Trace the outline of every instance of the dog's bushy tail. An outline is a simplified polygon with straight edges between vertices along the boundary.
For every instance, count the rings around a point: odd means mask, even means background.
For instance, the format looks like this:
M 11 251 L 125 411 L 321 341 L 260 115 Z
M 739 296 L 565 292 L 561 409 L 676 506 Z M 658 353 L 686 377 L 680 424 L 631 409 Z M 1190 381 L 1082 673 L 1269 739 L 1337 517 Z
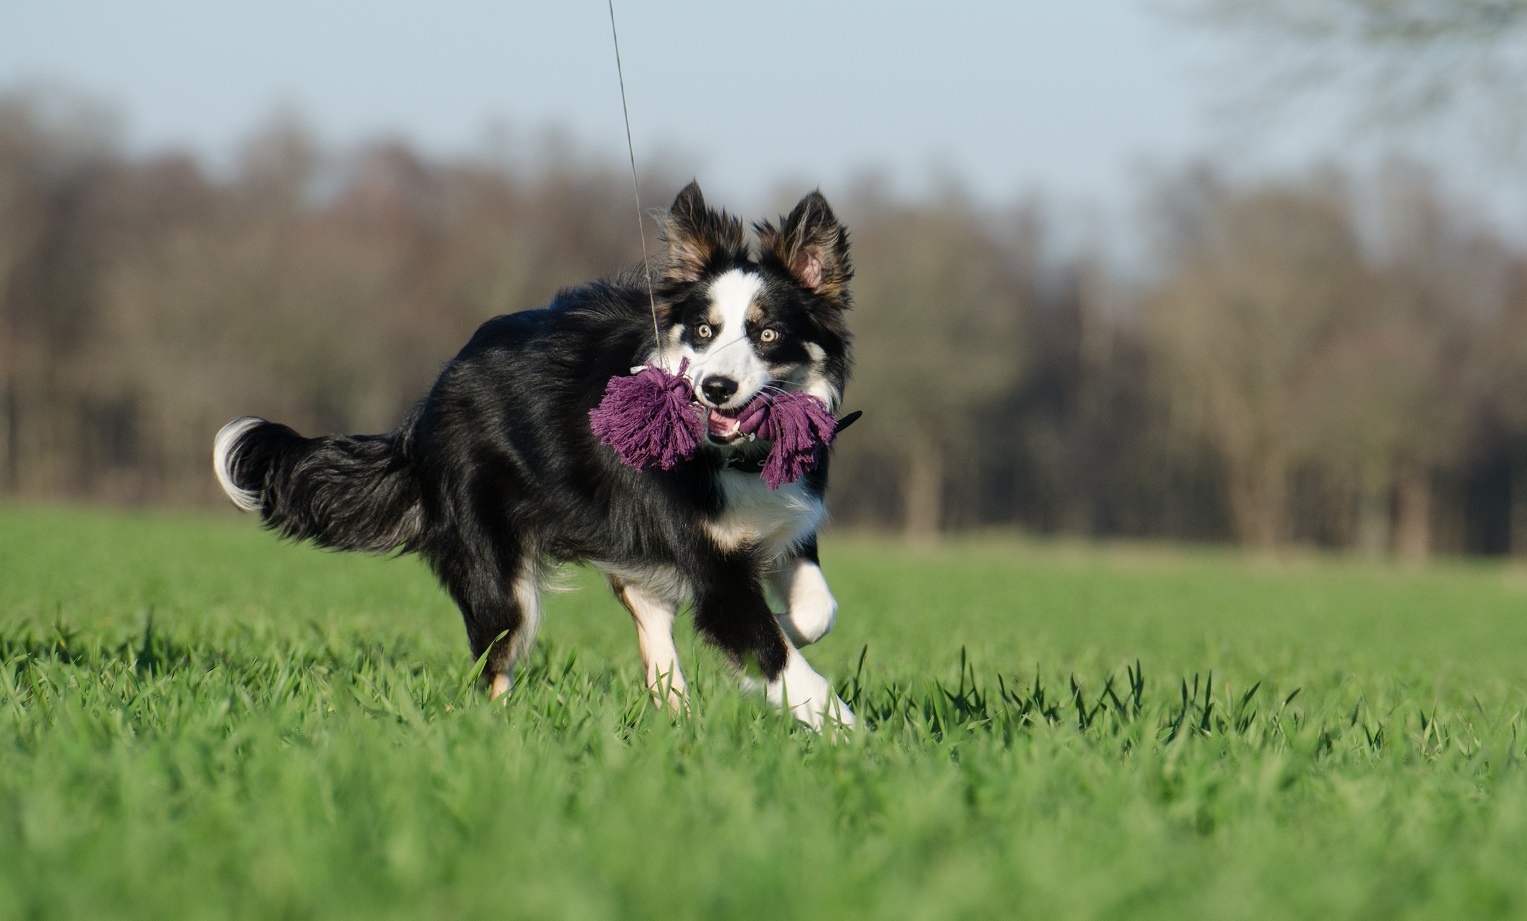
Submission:
M 392 435 L 368 436 L 331 435 L 307 439 L 286 426 L 248 415 L 226 424 L 214 438 L 214 470 L 226 494 L 242 509 L 260 512 L 266 526 L 289 538 L 308 540 L 331 549 L 385 552 L 420 541 L 424 527 L 418 480 L 410 458 L 411 426 L 407 423 Z

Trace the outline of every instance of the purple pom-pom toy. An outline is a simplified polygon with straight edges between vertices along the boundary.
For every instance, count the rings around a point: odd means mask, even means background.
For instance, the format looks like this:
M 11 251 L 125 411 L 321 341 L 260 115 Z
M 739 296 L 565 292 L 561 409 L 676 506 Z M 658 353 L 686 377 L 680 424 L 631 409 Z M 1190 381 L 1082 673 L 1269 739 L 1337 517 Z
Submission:
M 687 359 L 675 375 L 655 366 L 643 367 L 630 376 L 612 378 L 599 405 L 590 411 L 591 428 L 603 443 L 611 447 L 625 464 L 642 471 L 654 467 L 666 470 L 694 454 L 706 432 L 706 411 L 694 398 L 692 386 L 686 377 Z M 760 474 L 771 490 L 795 481 L 815 467 L 836 432 L 857 418 L 857 412 L 838 423 L 819 398 L 799 392 L 763 391 L 743 408 L 738 417 L 738 429 L 744 434 L 773 442 Z
M 688 363 L 685 359 L 676 376 L 657 366 L 645 366 L 630 377 L 612 377 L 599 405 L 590 411 L 591 428 L 602 442 L 614 449 L 624 463 L 639 470 L 655 466 L 666 470 L 693 454 L 706 430 L 701 407 L 695 402 L 690 384 L 684 376 Z
M 773 443 L 761 474 L 770 489 L 778 489 L 783 483 L 792 483 L 805 473 L 816 466 L 821 449 L 832 442 L 836 428 L 836 421 L 819 398 L 799 392 L 765 393 L 761 393 L 745 407 L 739 417 L 738 425 L 740 430 Z

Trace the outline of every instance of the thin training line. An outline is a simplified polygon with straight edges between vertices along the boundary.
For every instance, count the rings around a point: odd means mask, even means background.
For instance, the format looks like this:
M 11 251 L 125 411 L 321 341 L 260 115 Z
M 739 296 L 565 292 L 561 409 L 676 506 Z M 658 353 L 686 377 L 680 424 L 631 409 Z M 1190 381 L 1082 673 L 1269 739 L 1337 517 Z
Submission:
M 633 186 L 643 258 L 643 265 L 649 297 L 649 304 L 654 326 L 655 347 L 658 353 L 662 353 L 662 343 L 655 303 L 650 262 L 646 245 L 643 213 L 641 205 L 629 114 L 620 55 L 613 0 L 608 0 L 609 11 L 625 125 Z

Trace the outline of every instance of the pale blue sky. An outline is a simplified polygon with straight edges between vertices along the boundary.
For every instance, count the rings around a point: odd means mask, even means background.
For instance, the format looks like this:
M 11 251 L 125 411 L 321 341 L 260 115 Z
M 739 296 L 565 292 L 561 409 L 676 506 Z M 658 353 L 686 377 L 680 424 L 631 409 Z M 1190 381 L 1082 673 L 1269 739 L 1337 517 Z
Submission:
M 638 158 L 676 175 L 698 175 L 711 198 L 749 210 L 780 185 L 836 187 L 870 166 L 914 194 L 940 173 L 957 177 L 982 199 L 997 204 L 1036 189 L 1062 204 L 1093 204 L 1118 214 L 1140 190 L 1139 172 L 1208 155 L 1245 170 L 1282 169 L 1331 155 L 1360 160 L 1381 143 L 1354 144 L 1331 106 L 1312 105 L 1260 128 L 1258 117 L 1224 118 L 1225 85 L 1248 50 L 1154 13 L 1139 0 L 961 3 L 779 1 L 743 5 L 695 0 L 616 0 Z M 495 122 L 524 138 L 558 125 L 589 155 L 625 158 L 624 138 L 605 0 L 522 3 L 461 0 L 404 3 L 387 0 L 274 0 L 238 4 L 209 0 L 9 0 L 0 19 L 0 88 L 49 82 L 100 97 L 118 107 L 125 141 L 137 151 L 184 143 L 214 157 L 224 156 L 280 105 L 296 106 L 328 144 L 343 146 L 380 134 L 402 135 L 434 151 L 478 150 Z M 1432 153 L 1462 189 L 1478 193 L 1492 182 L 1477 157 L 1438 149 Z

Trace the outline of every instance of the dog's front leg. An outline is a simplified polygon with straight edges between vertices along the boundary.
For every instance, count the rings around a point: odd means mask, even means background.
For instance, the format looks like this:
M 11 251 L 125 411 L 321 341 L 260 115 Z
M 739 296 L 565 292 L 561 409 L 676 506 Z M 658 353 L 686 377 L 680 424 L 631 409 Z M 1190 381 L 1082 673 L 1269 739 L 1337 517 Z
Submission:
M 652 694 L 654 703 L 680 713 L 687 711 L 687 687 L 680 668 L 672 631 L 678 601 L 651 587 L 628 582 L 612 574 L 606 577 L 616 597 L 631 615 L 635 624 L 648 687 Z
M 768 574 L 769 586 L 783 607 L 783 611 L 776 615 L 778 622 L 792 644 L 799 648 L 817 642 L 831 630 L 835 624 L 837 605 L 820 568 L 816 543 L 814 538 L 796 554 L 786 559 Z
M 789 638 L 765 600 L 756 563 L 745 554 L 722 554 L 707 562 L 696 580 L 695 623 L 703 636 L 722 650 L 739 670 L 751 660 L 763 674 L 766 698 L 816 730 L 829 723 L 852 729 L 855 722 L 852 712 L 834 692 L 829 682 L 812 668 Z

